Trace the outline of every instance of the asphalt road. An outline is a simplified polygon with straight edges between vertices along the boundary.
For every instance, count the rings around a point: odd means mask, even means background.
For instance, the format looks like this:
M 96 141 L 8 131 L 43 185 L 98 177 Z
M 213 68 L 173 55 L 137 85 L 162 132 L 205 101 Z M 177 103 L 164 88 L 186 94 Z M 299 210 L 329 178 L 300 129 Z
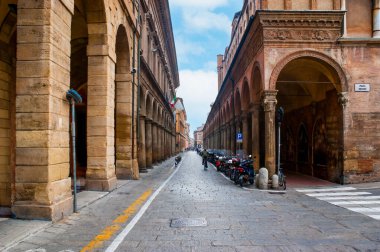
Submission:
M 194 152 L 183 153 L 183 161 L 177 168 L 173 168 L 174 159 L 169 160 L 152 170 L 139 181 L 132 181 L 74 215 L 47 228 L 13 247 L 9 251 L 154 251 L 325 251 L 380 251 L 380 222 L 377 218 L 375 201 L 380 199 L 367 198 L 380 196 L 379 189 L 357 189 L 350 186 L 306 191 L 289 190 L 284 194 L 273 194 L 251 188 L 243 189 L 233 184 L 210 166 L 207 172 L 203 170 L 200 157 Z M 351 199 L 332 199 L 338 197 L 351 197 Z M 375 203 L 369 205 L 368 200 Z

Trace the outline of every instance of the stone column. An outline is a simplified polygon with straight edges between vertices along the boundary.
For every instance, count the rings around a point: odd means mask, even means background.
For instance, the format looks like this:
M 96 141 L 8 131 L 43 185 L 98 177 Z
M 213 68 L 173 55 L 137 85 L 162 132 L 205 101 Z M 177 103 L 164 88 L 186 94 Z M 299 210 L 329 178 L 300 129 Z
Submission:
M 227 136 L 226 134 L 227 147 L 227 151 L 228 149 L 231 153 L 232 148 L 231 147 L 231 126 L 228 124 L 226 124 Z
M 246 155 L 250 155 L 253 153 L 248 153 L 248 147 L 249 141 L 248 136 L 249 138 L 249 131 L 248 133 L 249 128 L 247 115 L 245 112 L 242 117 L 242 121 L 243 131 L 242 129 L 243 137 L 243 149 Z
M 261 105 L 259 104 L 254 104 L 252 118 L 252 143 L 253 157 L 256 157 L 255 162 L 256 167 L 259 168 L 260 162 L 260 129 L 259 118 Z
M 140 172 L 147 172 L 146 165 L 146 133 L 145 126 L 146 128 L 145 120 L 145 116 L 141 115 L 140 115 L 139 134 L 138 153 L 139 168 Z
M 269 177 L 271 177 L 275 174 L 276 168 L 276 145 L 275 122 L 275 112 L 277 101 L 276 99 L 277 91 L 270 90 L 266 90 L 263 94 L 263 104 L 265 116 L 265 152 L 266 150 L 265 157 L 265 165 L 269 173 Z
M 151 119 L 146 118 L 145 123 L 145 138 L 146 156 L 146 167 L 148 168 L 152 168 L 152 156 L 153 152 L 152 145 L 152 123 Z
M 343 27 L 344 25 L 343 30 L 343 37 L 346 37 L 347 35 L 347 14 L 346 12 L 344 16 Z M 341 0 L 341 9 L 342 11 L 346 11 L 346 0 Z
M 153 120 L 152 125 L 152 162 L 153 164 L 157 162 L 157 125 Z
M 162 136 L 163 130 L 161 125 L 159 125 L 158 128 L 158 146 L 157 150 L 158 154 L 158 160 L 161 161 L 162 161 L 163 157 L 163 149 Z
M 235 122 L 233 121 L 231 122 L 230 131 L 231 133 L 230 134 L 231 150 L 232 154 L 236 154 L 236 129 Z
M 163 125 L 162 132 L 162 160 L 165 160 L 166 156 L 166 148 L 167 148 L 165 139 L 166 131 L 164 126 Z
M 74 1 L 41 0 L 37 1 L 18 0 L 17 31 L 17 47 L 16 100 L 16 140 L 15 199 L 11 211 L 17 218 L 28 219 L 44 219 L 56 221 L 72 213 L 73 209 L 71 186 L 71 180 L 69 176 L 70 159 L 69 150 L 69 117 L 70 109 L 66 98 L 66 92 L 70 87 L 70 55 L 71 19 L 74 12 Z M 59 24 L 64 24 L 62 28 Z
M 380 0 L 373 0 L 373 38 L 380 38 Z

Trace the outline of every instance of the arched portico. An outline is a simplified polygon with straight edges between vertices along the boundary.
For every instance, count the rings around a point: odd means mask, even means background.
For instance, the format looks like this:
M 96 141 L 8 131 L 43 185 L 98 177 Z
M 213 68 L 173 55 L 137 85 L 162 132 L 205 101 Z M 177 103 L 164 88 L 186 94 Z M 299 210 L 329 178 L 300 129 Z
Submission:
M 0 215 L 11 215 L 10 208 L 15 196 L 14 186 L 15 182 L 15 149 L 16 139 L 15 132 L 16 128 L 15 121 L 15 104 L 16 100 L 15 96 L 16 90 L 16 34 L 17 13 L 16 10 L 8 8 L 8 5 L 13 1 L 2 1 L 0 4 L 0 9 L 7 9 L 8 11 L 0 14 L 0 23 L 2 24 L 0 28 L 0 71 L 1 75 L 0 80 L 0 179 Z
M 335 182 L 339 182 L 343 173 L 343 153 L 344 147 L 343 130 L 343 118 L 344 114 L 343 107 L 339 102 L 339 94 L 347 89 L 346 79 L 343 71 L 337 63 L 327 56 L 313 51 L 308 51 L 293 54 L 285 58 L 275 69 L 271 78 L 270 87 L 278 90 L 277 97 L 277 107 L 284 107 L 285 115 L 281 128 L 282 132 L 281 162 L 285 169 L 299 172 Z
M 126 30 L 124 26 L 120 25 L 117 32 L 116 41 L 116 55 L 115 78 L 115 154 L 116 176 L 120 179 L 130 179 L 138 177 L 137 170 L 133 165 L 133 149 L 132 140 L 133 136 L 132 113 L 133 115 L 132 98 L 133 93 L 132 86 L 132 79 L 130 71 L 131 67 L 128 38 Z

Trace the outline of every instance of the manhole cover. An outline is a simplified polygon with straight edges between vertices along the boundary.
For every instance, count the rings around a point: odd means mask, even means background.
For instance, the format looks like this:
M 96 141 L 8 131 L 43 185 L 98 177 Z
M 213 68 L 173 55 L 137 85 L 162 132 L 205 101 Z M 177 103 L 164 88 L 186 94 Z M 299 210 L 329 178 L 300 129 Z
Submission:
M 187 227 L 203 227 L 207 226 L 207 222 L 205 218 L 179 218 L 175 219 L 172 219 L 171 222 L 170 227 L 176 228 Z

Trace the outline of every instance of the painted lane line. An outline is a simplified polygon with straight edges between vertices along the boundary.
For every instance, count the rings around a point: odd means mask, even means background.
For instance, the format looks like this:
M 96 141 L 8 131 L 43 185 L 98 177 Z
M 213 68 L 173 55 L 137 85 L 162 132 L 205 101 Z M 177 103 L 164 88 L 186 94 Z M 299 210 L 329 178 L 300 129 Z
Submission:
M 340 187 L 342 188 L 336 187 L 338 188 L 327 188 L 305 189 L 296 189 L 296 191 L 306 193 L 310 193 L 315 192 L 315 193 L 319 192 L 342 191 L 348 191 L 357 190 L 356 188 L 352 187 Z
M 336 205 L 365 205 L 380 204 L 380 201 L 327 201 L 330 203 Z
M 336 193 L 319 193 L 305 194 L 308 196 L 313 197 L 330 196 L 350 196 L 365 195 L 369 195 L 372 193 L 366 192 L 338 192 Z
M 379 220 L 380 220 L 380 215 L 366 215 L 374 219 Z
M 348 209 L 355 212 L 364 213 L 380 213 L 380 207 L 371 208 L 367 207 L 369 208 L 363 207 L 352 207 L 350 208 L 346 208 Z
M 172 178 L 178 171 L 179 169 L 182 165 L 182 162 L 173 173 L 167 179 L 150 197 L 145 203 L 140 210 L 134 217 L 129 224 L 125 227 L 123 231 L 117 235 L 117 236 L 110 245 L 105 251 L 106 252 L 112 252 L 116 251 L 116 250 L 123 241 L 125 238 L 137 223 L 160 192 Z
M 106 241 L 110 240 L 115 233 L 121 229 L 123 224 L 126 223 L 130 216 L 134 214 L 137 210 L 148 198 L 152 193 L 152 189 L 149 189 L 146 191 L 126 209 L 122 212 L 124 213 L 120 215 L 115 219 L 113 220 L 112 225 L 108 226 L 98 235 L 84 247 L 81 250 L 81 252 L 93 251 L 101 247 L 105 241 Z
M 317 199 L 325 201 L 343 200 L 376 200 L 380 199 L 380 196 L 344 196 L 340 197 L 317 197 Z

